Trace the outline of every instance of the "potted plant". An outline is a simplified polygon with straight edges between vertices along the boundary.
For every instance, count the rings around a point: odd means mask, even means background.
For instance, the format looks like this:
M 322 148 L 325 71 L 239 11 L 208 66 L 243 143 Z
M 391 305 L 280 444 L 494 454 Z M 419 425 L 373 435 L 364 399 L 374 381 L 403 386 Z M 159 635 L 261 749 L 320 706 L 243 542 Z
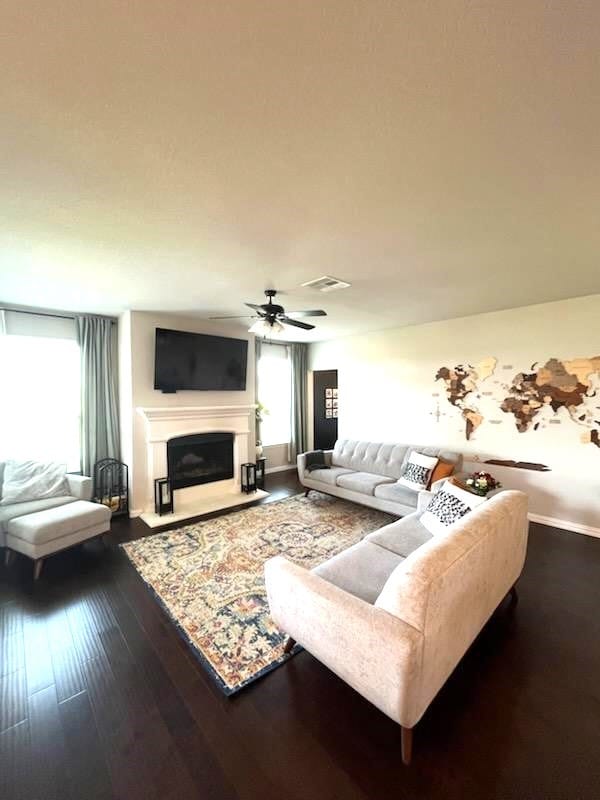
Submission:
M 489 473 L 482 471 L 478 471 L 473 473 L 464 481 L 469 490 L 480 496 L 486 496 L 489 492 L 499 488 L 503 485 Z

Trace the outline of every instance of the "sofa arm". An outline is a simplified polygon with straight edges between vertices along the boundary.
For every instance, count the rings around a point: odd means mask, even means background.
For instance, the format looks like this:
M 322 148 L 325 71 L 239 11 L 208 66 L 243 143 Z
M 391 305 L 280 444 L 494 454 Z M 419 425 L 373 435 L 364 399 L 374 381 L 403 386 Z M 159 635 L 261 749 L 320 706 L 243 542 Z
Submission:
M 302 482 L 307 473 L 306 470 L 306 457 L 309 452 L 315 452 L 313 451 L 308 451 L 302 454 L 298 454 L 297 459 L 298 476 L 300 481 Z M 325 462 L 328 466 L 331 466 L 333 450 L 323 450 Z
M 402 725 L 411 727 L 414 719 L 421 662 L 423 637 L 419 631 L 401 619 L 346 592 L 313 573 L 278 556 L 265 563 L 265 578 L 271 615 L 277 626 L 305 647 L 309 652 L 386 714 Z
M 66 474 L 70 495 L 82 500 L 90 501 L 92 497 L 92 479 L 89 477 L 73 474 Z
M 434 495 L 433 491 L 422 490 L 418 492 L 417 505 L 417 513 L 424 512 Z

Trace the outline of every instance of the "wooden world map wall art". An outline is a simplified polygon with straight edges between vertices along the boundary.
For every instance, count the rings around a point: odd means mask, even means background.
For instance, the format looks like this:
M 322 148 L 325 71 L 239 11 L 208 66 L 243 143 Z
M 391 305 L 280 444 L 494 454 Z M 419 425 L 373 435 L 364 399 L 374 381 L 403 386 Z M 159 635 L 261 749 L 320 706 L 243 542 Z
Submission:
M 600 369 L 600 356 L 570 360 L 550 359 L 544 363 L 534 362 L 528 371 L 518 372 L 508 384 L 498 379 L 491 382 L 497 386 L 496 391 L 486 391 L 481 386 L 496 373 L 497 359 L 493 357 L 486 358 L 476 365 L 460 364 L 453 367 L 441 366 L 435 375 L 435 381 L 443 381 L 447 402 L 459 411 L 464 421 L 465 436 L 468 441 L 485 419 L 477 401 L 486 396 L 496 397 L 499 388 L 503 394 L 498 400 L 500 410 L 505 414 L 512 414 L 518 432 L 536 431 L 548 424 L 560 424 L 562 420 L 558 416 L 548 419 L 547 410 L 551 409 L 555 416 L 563 408 L 570 420 L 583 429 L 580 439 L 584 443 L 591 443 L 600 448 L 600 407 L 599 403 Z M 531 462 L 495 461 L 486 462 L 527 469 L 543 470 L 549 468 Z M 508 364 L 501 371 L 511 371 L 515 368 Z M 500 423 L 502 419 L 490 419 L 490 423 Z

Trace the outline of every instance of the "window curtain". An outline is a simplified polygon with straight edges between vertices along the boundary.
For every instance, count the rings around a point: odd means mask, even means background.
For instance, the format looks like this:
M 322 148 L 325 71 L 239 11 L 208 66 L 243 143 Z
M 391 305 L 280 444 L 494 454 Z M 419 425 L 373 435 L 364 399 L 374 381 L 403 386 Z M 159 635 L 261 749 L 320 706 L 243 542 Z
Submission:
M 308 345 L 304 343 L 290 343 L 289 348 L 291 363 L 292 400 L 291 411 L 291 440 L 289 450 L 289 462 L 294 463 L 298 454 L 306 451 L 307 437 L 307 387 L 308 365 Z
M 81 360 L 81 470 L 84 475 L 92 476 L 95 463 L 102 458 L 120 458 L 120 443 L 118 410 L 117 377 L 118 372 L 117 357 L 117 326 L 112 319 L 98 317 L 76 316 L 75 320 Z
M 260 358 L 262 353 L 262 340 L 257 336 L 255 339 L 255 403 L 260 403 L 259 390 L 258 371 Z M 257 446 L 261 439 L 260 424 L 255 414 L 255 443 Z

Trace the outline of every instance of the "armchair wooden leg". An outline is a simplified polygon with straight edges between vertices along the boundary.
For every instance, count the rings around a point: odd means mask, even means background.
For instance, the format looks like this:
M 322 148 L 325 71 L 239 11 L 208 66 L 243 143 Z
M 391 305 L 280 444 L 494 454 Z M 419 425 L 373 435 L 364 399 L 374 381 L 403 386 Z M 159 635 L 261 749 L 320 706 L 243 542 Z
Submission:
M 13 551 L 6 547 L 5 552 L 5 566 L 9 566 L 13 559 L 14 553 Z
M 402 760 L 405 765 L 410 765 L 412 756 L 413 729 L 402 727 L 401 730 L 401 740 Z
M 310 488 L 306 488 L 305 491 L 304 496 L 307 497 L 308 497 L 310 490 L 311 492 Z
M 36 559 L 34 563 L 34 581 L 37 581 L 39 578 L 42 570 L 43 564 L 43 560 L 41 557 L 40 559 Z
M 288 637 L 286 642 L 284 646 L 284 654 L 289 654 L 293 649 L 296 643 L 296 642 L 292 637 Z

